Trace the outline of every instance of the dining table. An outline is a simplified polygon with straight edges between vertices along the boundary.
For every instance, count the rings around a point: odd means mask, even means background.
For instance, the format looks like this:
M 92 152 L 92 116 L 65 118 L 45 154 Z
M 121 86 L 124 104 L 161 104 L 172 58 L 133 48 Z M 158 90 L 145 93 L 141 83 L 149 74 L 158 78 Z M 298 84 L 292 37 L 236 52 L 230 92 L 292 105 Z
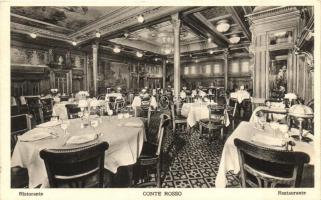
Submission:
M 272 129 L 269 123 L 266 124 L 264 129 L 260 129 L 257 125 L 257 123 L 252 122 L 242 121 L 239 125 L 228 138 L 225 143 L 223 149 L 219 167 L 217 175 L 215 182 L 216 187 L 222 188 L 227 186 L 228 182 L 226 175 L 228 172 L 232 172 L 234 174 L 238 174 L 240 171 L 240 167 L 238 155 L 236 146 L 234 144 L 234 139 L 238 138 L 239 139 L 259 145 L 267 147 L 281 150 L 285 150 L 283 145 L 281 145 L 284 138 L 280 137 L 281 132 L 279 132 L 274 129 Z M 304 166 L 302 178 L 301 184 L 302 183 L 309 186 L 313 185 L 314 166 L 315 162 L 314 141 L 313 143 L 314 136 L 307 132 L 306 136 L 312 140 L 310 142 L 298 141 L 294 141 L 296 145 L 292 147 L 292 151 L 304 152 L 308 154 L 310 158 L 310 162 Z M 295 135 L 299 134 L 298 130 L 293 128 L 289 130 L 288 134 Z
M 143 144 L 146 139 L 144 125 L 143 121 L 139 118 L 127 116 L 126 118 L 117 116 L 89 116 L 87 119 L 79 118 L 62 121 L 50 121 L 39 125 L 35 128 L 18 137 L 18 140 L 11 158 L 11 167 L 19 166 L 27 168 L 29 177 L 29 187 L 33 188 L 41 184 L 41 187 L 49 187 L 45 165 L 39 154 L 42 149 L 64 149 L 75 148 L 88 145 L 102 141 L 108 142 L 109 146 L 105 153 L 105 160 L 104 167 L 113 173 L 117 173 L 118 167 L 131 165 L 135 163 L 141 152 Z M 67 129 L 63 130 L 62 124 L 67 124 Z
M 182 106 L 181 111 L 181 115 L 187 118 L 187 122 L 190 127 L 192 127 L 196 125 L 201 119 L 208 119 L 209 117 L 209 110 L 208 105 L 218 105 L 214 102 L 209 102 L 211 101 L 206 102 L 196 101 L 198 102 L 188 103 L 184 103 Z M 224 111 L 224 122 L 226 126 L 228 126 L 230 122 L 229 123 L 229 118 L 228 113 Z
M 236 99 L 237 99 L 237 100 L 240 105 L 243 101 L 243 100 L 248 99 L 250 99 L 250 95 L 249 92 L 248 92 L 245 90 L 238 90 L 238 91 L 230 93 L 230 97 Z
M 257 114 L 260 111 L 267 114 L 267 115 L 271 116 L 271 117 L 273 120 L 274 121 L 286 119 L 288 113 L 288 109 L 284 107 L 266 106 L 259 106 L 255 108 L 255 109 L 252 113 L 251 117 L 249 121 L 252 122 L 258 122 L 259 120 L 259 118 Z

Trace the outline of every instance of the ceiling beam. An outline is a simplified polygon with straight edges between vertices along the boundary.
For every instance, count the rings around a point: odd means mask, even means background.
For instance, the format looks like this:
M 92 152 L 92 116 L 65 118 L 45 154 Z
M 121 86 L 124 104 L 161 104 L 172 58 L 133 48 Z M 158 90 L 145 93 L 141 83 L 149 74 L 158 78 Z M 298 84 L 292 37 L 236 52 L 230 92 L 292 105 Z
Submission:
M 202 11 L 210 7 L 204 6 L 199 6 L 201 7 L 196 7 L 188 10 L 181 13 L 182 16 L 184 17 L 191 14 Z
M 204 31 L 207 36 L 207 37 L 211 36 L 215 43 L 220 46 L 225 47 L 227 46 L 229 42 L 228 38 L 223 35 L 222 33 L 218 32 L 212 23 L 208 22 L 208 21 L 202 14 L 198 12 L 193 14 L 188 17 L 192 19 L 191 20 L 195 25 L 204 30 Z
M 252 14 L 253 11 L 251 7 L 249 6 L 242 6 L 243 12 L 244 10 L 244 15 Z
M 239 24 L 242 29 L 244 33 L 244 34 L 248 40 L 251 40 L 251 33 L 250 33 L 248 25 L 246 24 L 244 16 L 240 15 L 236 9 L 236 7 L 226 7 L 227 11 L 232 14 L 232 17 L 235 22 Z
M 201 13 L 194 13 L 193 15 L 205 25 L 214 32 L 216 36 L 217 36 L 223 40 L 228 43 L 229 42 L 228 38 L 221 33 L 216 30 L 216 26 L 215 28 L 214 25 L 207 20 Z
M 213 22 L 214 20 L 214 22 L 224 19 L 232 17 L 232 15 L 230 14 L 226 14 L 228 15 L 224 15 L 209 19 L 208 20 L 209 22 Z

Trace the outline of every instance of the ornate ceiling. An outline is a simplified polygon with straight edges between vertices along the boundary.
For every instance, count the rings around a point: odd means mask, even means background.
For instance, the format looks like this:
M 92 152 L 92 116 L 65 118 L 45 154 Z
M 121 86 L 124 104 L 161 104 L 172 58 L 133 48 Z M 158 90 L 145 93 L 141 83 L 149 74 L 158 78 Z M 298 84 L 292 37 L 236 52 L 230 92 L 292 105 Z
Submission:
M 78 45 L 86 46 L 91 44 L 97 40 L 103 45 L 112 47 L 116 45 L 129 49 L 137 49 L 160 55 L 166 55 L 161 50 L 163 43 L 162 35 L 167 35 L 168 40 L 172 38 L 173 29 L 170 16 L 175 13 L 180 13 L 180 17 L 182 21 L 180 40 L 182 54 L 201 53 L 207 54 L 209 50 L 220 50 L 226 48 L 244 47 L 246 53 L 250 37 L 249 25 L 244 16 L 252 13 L 254 7 L 227 7 L 222 6 L 218 7 L 11 7 L 11 31 L 26 34 L 31 33 L 35 33 L 41 37 L 60 40 L 68 42 L 76 41 Z M 220 32 L 217 28 L 218 22 L 225 20 L 230 26 L 226 32 Z M 240 37 L 240 41 L 235 44 L 230 43 L 230 37 L 235 36 Z M 144 23 L 138 23 L 137 18 L 138 15 L 143 15 L 145 20 Z M 102 37 L 95 38 L 98 31 Z

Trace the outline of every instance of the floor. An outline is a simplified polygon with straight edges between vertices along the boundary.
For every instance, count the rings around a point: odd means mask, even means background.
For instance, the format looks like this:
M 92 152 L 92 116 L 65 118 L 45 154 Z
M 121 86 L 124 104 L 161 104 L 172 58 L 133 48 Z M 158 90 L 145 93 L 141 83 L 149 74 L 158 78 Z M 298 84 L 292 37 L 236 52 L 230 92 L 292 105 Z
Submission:
M 215 187 L 215 181 L 218 170 L 224 143 L 224 140 L 221 140 L 218 136 L 211 141 L 207 138 L 200 138 L 200 134 L 196 129 L 189 134 L 182 132 L 177 134 L 174 140 L 175 152 L 172 157 L 173 158 L 169 166 L 163 181 L 162 187 L 189 188 L 206 188 Z M 240 187 L 239 180 L 237 176 L 231 173 L 227 174 L 228 183 L 228 187 Z

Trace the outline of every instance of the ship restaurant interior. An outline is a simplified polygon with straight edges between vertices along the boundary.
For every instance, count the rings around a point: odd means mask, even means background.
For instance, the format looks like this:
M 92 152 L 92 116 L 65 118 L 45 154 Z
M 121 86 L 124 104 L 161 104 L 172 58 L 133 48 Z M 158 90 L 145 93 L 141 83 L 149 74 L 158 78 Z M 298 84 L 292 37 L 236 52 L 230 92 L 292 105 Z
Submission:
M 172 7 L 63 7 L 10 7 L 11 60 L 11 188 L 61 188 L 72 187 L 135 188 L 139 187 L 178 188 L 293 187 L 314 187 L 314 104 L 314 11 L 312 6 L 212 6 L 192 7 L 188 6 Z

